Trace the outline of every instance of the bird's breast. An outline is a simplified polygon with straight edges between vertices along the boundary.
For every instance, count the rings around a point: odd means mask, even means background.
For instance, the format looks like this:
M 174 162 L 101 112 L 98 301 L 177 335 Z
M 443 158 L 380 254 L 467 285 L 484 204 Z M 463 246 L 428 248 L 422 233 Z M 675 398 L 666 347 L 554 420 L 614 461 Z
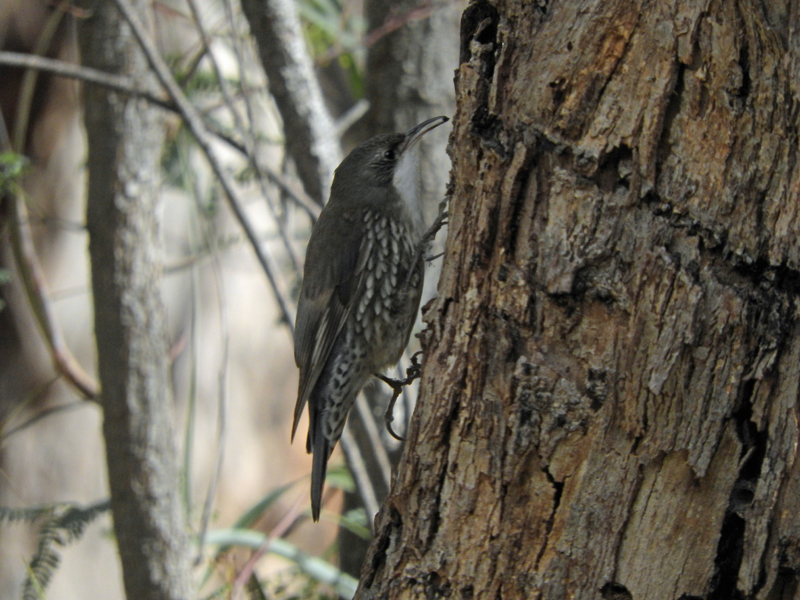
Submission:
M 378 370 L 397 362 L 405 347 L 418 309 L 422 283 L 422 262 L 417 257 L 417 238 L 414 234 L 412 224 L 405 219 L 369 210 L 364 217 L 364 247 L 365 259 L 359 290 L 355 297 L 356 303 L 351 313 L 355 334 L 363 339 L 369 351 L 374 369 Z

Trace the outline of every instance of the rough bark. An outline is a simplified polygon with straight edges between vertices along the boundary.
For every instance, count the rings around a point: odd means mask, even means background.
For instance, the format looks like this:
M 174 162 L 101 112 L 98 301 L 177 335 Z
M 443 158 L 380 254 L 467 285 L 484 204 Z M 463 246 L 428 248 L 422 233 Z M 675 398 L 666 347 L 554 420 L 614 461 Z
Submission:
M 473 1 L 462 17 L 461 62 L 456 79 L 457 106 L 451 149 L 454 165 L 450 226 L 438 299 L 427 309 L 426 358 L 420 397 L 393 489 L 379 516 L 357 598 L 606 598 L 658 599 L 799 598 L 797 411 L 800 323 L 796 318 L 800 240 L 796 234 L 800 172 L 797 166 L 800 76 L 799 12 L 793 2 L 660 2 L 590 0 L 554 3 Z
M 189 597 L 188 537 L 176 488 L 177 472 L 173 443 L 168 349 L 160 287 L 162 272 L 160 242 L 157 227 L 158 176 L 163 129 L 160 117 L 149 104 L 87 85 L 85 96 L 89 180 L 87 213 L 99 372 L 102 389 L 103 423 L 115 531 L 122 563 L 127 597 L 141 599 L 176 599 Z M 138 50 L 135 38 L 112 3 L 98 3 L 79 31 L 83 61 L 93 68 L 137 77 L 144 88 L 153 86 L 145 58 Z M 142 20 L 146 22 L 148 1 L 135 2 Z

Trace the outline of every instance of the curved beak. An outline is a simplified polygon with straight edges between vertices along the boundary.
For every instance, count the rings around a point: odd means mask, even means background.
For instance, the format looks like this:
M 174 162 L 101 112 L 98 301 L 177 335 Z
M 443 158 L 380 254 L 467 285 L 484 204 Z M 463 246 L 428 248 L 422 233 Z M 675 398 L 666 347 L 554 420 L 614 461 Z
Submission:
M 411 147 L 424 135 L 428 132 L 449 120 L 447 116 L 439 116 L 424 121 L 410 129 L 405 134 L 405 139 L 402 148 L 401 153 L 404 152 Z

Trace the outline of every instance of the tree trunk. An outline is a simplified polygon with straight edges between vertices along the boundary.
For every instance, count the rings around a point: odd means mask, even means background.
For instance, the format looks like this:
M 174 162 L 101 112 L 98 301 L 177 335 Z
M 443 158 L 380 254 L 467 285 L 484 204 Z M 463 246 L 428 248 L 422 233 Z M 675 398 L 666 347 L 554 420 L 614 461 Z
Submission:
M 800 76 L 800 14 L 794 2 L 646 2 L 590 0 L 554 3 L 509 1 L 471 3 L 462 18 L 461 61 L 456 80 L 457 106 L 451 149 L 454 164 L 450 225 L 438 299 L 428 307 L 422 390 L 392 491 L 381 512 L 356 598 L 436 598 L 659 599 L 800 598 L 796 577 L 800 566 L 800 461 L 796 461 L 800 325 L 795 317 L 800 266 L 798 136 Z
M 176 488 L 177 470 L 171 423 L 170 374 L 164 310 L 160 290 L 162 264 L 156 214 L 163 126 L 159 115 L 147 103 L 87 85 L 85 100 L 89 176 L 87 216 L 98 357 L 106 448 L 114 524 L 123 570 L 126 594 L 129 599 L 176 599 L 189 597 L 188 538 Z M 134 76 L 145 90 L 153 85 L 146 61 L 132 33 L 111 2 L 98 4 L 79 32 L 84 63 L 99 70 Z M 141 20 L 146 20 L 148 2 L 136 2 Z

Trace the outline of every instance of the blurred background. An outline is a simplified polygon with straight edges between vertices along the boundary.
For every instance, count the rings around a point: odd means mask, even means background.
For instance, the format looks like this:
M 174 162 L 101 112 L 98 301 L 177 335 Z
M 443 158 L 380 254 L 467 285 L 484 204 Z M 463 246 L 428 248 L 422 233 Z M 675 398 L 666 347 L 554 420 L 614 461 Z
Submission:
M 321 524 L 312 524 L 308 515 L 309 456 L 305 454 L 305 416 L 293 445 L 288 444 L 297 383 L 290 329 L 306 243 L 335 166 L 353 145 L 377 133 L 405 130 L 426 118 L 454 113 L 453 74 L 458 62 L 458 28 L 465 1 L 295 0 L 158 0 L 151 2 L 151 33 L 174 76 L 215 135 L 214 152 L 234 179 L 273 276 L 272 284 L 225 200 L 208 164 L 178 115 L 165 111 L 166 142 L 162 154 L 161 230 L 172 366 L 175 441 L 182 474 L 176 489 L 186 506 L 190 531 L 198 535 L 208 514 L 210 536 L 238 525 L 281 538 L 303 553 L 288 559 L 270 551 L 254 564 L 263 592 L 274 598 L 347 597 L 347 593 L 323 583 L 302 557 L 315 556 L 357 578 L 376 510 L 389 487 L 390 467 L 402 446 L 385 432 L 383 413 L 388 394 L 376 385 L 360 401 L 342 443 L 331 460 L 332 471 Z M 108 498 L 101 410 L 60 377 L 32 307 L 13 250 L 14 227 L 6 204 L 0 204 L 0 508 L 44 507 L 43 518 L 0 518 L 0 598 L 20 598 L 46 517 L 61 503 L 89 506 Z M 90 377 L 96 374 L 85 211 L 86 148 L 80 80 L 21 68 L 0 52 L 0 109 L 5 130 L 18 154 L 0 167 L 28 208 L 26 222 L 43 275 L 40 289 L 67 347 Z M 66 1 L 4 0 L 0 4 L 0 50 L 80 64 L 76 30 L 88 13 Z M 123 598 L 120 566 L 107 511 L 61 549 L 45 595 L 53 599 Z M 300 77 L 311 98 L 295 116 L 276 98 L 268 62 L 276 56 L 271 34 L 253 19 L 253 10 L 271 4 L 296 16 L 297 29 L 284 24 L 279 43 L 299 47 L 283 66 Z M 217 555 L 218 546 L 207 544 L 196 572 L 197 598 L 224 597 L 253 552 L 241 549 Z M 423 138 L 423 184 L 430 222 L 434 219 L 448 181 L 447 126 Z M 402 435 L 414 404 L 412 387 L 397 404 L 395 427 Z M 439 265 L 433 262 L 426 274 L 426 298 L 434 294 Z

